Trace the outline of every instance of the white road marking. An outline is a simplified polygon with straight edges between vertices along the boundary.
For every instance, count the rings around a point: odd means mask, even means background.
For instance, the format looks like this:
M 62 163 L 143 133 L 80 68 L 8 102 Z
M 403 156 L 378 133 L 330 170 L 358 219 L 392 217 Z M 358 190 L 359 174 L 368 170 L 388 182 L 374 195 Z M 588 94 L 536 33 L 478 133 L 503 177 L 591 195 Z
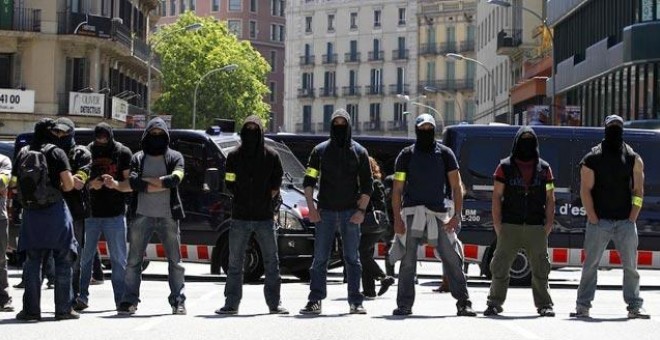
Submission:
M 154 328 L 154 327 L 167 320 L 167 318 L 153 318 L 152 320 L 141 325 L 134 330 L 137 331 L 148 331 Z M 190 310 L 189 307 L 209 300 L 215 295 L 220 293 L 220 289 L 213 289 L 211 291 L 195 300 L 194 300 L 192 304 L 188 302 L 186 304 L 187 309 Z

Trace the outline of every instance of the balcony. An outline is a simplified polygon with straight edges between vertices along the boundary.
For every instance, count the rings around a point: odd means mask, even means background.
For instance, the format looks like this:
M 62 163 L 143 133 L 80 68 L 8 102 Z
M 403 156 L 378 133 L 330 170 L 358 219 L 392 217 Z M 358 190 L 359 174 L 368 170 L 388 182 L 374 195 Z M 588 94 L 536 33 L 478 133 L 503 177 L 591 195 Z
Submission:
M 359 63 L 361 60 L 361 53 L 359 52 L 354 52 L 352 53 L 345 53 L 345 58 L 344 62 L 347 63 Z
M 387 130 L 390 131 L 394 131 L 407 132 L 408 129 L 407 122 L 404 115 L 404 120 L 398 120 L 388 121 L 387 124 Z
M 509 56 L 515 53 L 518 49 L 518 48 L 522 43 L 522 29 L 510 29 L 508 30 L 502 30 L 498 33 L 497 38 L 497 54 Z
M 392 60 L 408 60 L 409 58 L 409 50 L 407 49 L 397 49 L 392 51 Z
M 461 41 L 460 44 L 460 51 L 462 52 L 466 52 L 475 51 L 475 41 L 473 40 L 467 40 L 465 41 Z
M 4 20 L 0 25 L 0 30 L 18 31 L 27 32 L 41 32 L 41 9 L 36 9 L 17 7 L 13 7 L 13 15 L 10 22 Z
M 383 61 L 384 59 L 384 51 L 372 51 L 368 53 L 368 61 Z
M 319 89 L 319 97 L 335 97 L 337 96 L 337 92 L 336 87 L 322 87 L 320 88 Z
M 458 50 L 458 46 L 457 42 L 453 41 L 451 42 L 444 42 L 439 44 L 438 49 L 438 54 L 440 54 L 444 55 L 448 53 L 455 53 L 459 52 Z
M 436 43 L 425 43 L 420 45 L 420 47 L 419 54 L 425 56 L 432 56 L 437 54 L 438 52 L 438 47 Z
M 314 89 L 312 88 L 298 88 L 297 95 L 298 98 L 314 98 Z
M 368 85 L 370 86 L 366 86 L 366 94 L 369 95 L 380 95 L 380 96 L 384 95 L 384 90 L 382 85 L 374 86 Z
M 390 85 L 389 86 L 389 94 L 394 95 L 401 94 L 408 95 L 410 94 L 409 85 L 410 84 L 392 84 Z
M 333 54 L 326 54 L 322 55 L 322 64 L 327 65 L 333 64 L 337 64 L 337 54 L 335 53 Z
M 361 96 L 361 87 L 359 86 L 346 86 L 342 87 L 342 95 L 346 97 L 354 97 Z
M 307 123 L 296 123 L 295 126 L 295 132 L 298 133 L 313 133 L 315 132 L 313 128 L 313 123 L 309 122 Z
M 378 120 L 371 120 L 373 121 L 363 122 L 362 129 L 362 131 L 369 132 L 379 131 L 383 131 L 383 122 Z
M 474 79 L 446 79 L 443 80 L 420 81 L 418 84 L 418 90 L 421 94 L 423 92 L 425 87 L 430 87 L 435 89 L 438 91 L 465 91 L 474 90 Z
M 315 62 L 315 56 L 313 55 L 303 55 L 305 56 L 300 56 L 300 66 L 314 66 Z

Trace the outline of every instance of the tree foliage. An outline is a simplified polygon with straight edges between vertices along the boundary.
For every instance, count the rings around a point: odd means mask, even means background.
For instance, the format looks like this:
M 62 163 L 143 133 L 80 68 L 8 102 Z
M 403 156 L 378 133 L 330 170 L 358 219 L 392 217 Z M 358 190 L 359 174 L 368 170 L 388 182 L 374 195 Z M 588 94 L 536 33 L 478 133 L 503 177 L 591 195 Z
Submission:
M 153 37 L 152 44 L 161 61 L 162 81 L 162 94 L 155 104 L 156 111 L 160 114 L 172 114 L 173 126 L 180 128 L 191 127 L 195 86 L 207 72 L 232 64 L 239 65 L 235 71 L 212 72 L 199 85 L 197 94 L 196 127 L 203 128 L 211 123 L 213 118 L 223 118 L 234 119 L 239 122 L 249 115 L 258 114 L 266 123 L 270 106 L 262 100 L 269 91 L 265 83 L 271 67 L 258 51 L 254 49 L 249 41 L 240 40 L 228 30 L 227 23 L 218 21 L 213 17 L 202 18 L 195 15 L 190 11 L 179 17 L 178 21 L 159 30 Z M 186 26 L 201 22 L 202 27 L 196 31 L 186 30 Z

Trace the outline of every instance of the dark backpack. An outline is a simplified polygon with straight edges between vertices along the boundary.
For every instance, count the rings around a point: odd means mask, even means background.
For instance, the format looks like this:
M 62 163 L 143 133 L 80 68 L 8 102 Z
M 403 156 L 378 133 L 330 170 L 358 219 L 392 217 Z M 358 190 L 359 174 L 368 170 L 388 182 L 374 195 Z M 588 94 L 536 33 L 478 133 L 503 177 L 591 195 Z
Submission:
M 19 153 L 17 174 L 18 180 L 18 195 L 23 207 L 31 209 L 39 209 L 48 207 L 58 202 L 62 201 L 63 197 L 61 191 L 53 186 L 50 179 L 46 155 L 52 151 L 57 146 L 50 144 L 46 144 L 39 150 L 32 150 L 28 147 L 24 147 Z

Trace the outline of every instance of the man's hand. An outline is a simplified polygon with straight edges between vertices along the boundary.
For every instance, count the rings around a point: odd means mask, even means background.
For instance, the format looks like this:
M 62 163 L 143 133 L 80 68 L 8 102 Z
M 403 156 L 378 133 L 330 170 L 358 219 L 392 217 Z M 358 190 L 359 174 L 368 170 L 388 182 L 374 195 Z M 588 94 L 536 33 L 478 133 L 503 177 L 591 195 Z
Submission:
M 79 175 L 75 175 L 73 176 L 74 184 L 74 189 L 79 190 L 83 189 L 85 184 L 85 182 L 81 179 Z
M 89 182 L 90 189 L 97 190 L 101 189 L 103 187 L 104 183 L 104 182 L 101 178 L 97 177 Z
M 142 180 L 157 188 L 162 188 L 162 180 L 159 178 L 142 178 Z
M 544 229 L 545 229 L 546 236 L 549 236 L 553 229 L 553 225 L 551 224 L 547 224 L 549 225 L 545 225 Z
M 458 229 L 459 223 L 459 217 L 456 215 L 454 215 L 449 221 L 448 223 L 444 225 L 444 228 L 445 232 L 450 233 L 454 232 Z
M 317 209 L 317 208 L 312 205 L 312 206 L 309 207 L 309 212 L 308 217 L 311 223 L 317 223 L 321 221 L 320 215 Z
M 351 216 L 350 221 L 351 223 L 355 224 L 359 224 L 363 223 L 365 217 L 365 213 L 362 211 L 358 210 Z
M 119 182 L 115 180 L 112 176 L 108 174 L 103 174 L 105 175 L 102 175 L 104 185 L 108 188 L 112 189 L 117 190 L 119 185 Z
M 587 219 L 588 223 L 593 224 L 598 224 L 599 220 L 599 218 L 595 215 L 591 216 L 587 216 Z
M 502 225 L 500 224 L 494 224 L 493 226 L 497 236 L 499 236 L 499 233 L 500 235 L 502 229 Z
M 400 234 L 402 235 L 406 233 L 406 229 L 402 219 L 399 217 L 395 217 L 394 220 L 394 231 L 396 234 Z

